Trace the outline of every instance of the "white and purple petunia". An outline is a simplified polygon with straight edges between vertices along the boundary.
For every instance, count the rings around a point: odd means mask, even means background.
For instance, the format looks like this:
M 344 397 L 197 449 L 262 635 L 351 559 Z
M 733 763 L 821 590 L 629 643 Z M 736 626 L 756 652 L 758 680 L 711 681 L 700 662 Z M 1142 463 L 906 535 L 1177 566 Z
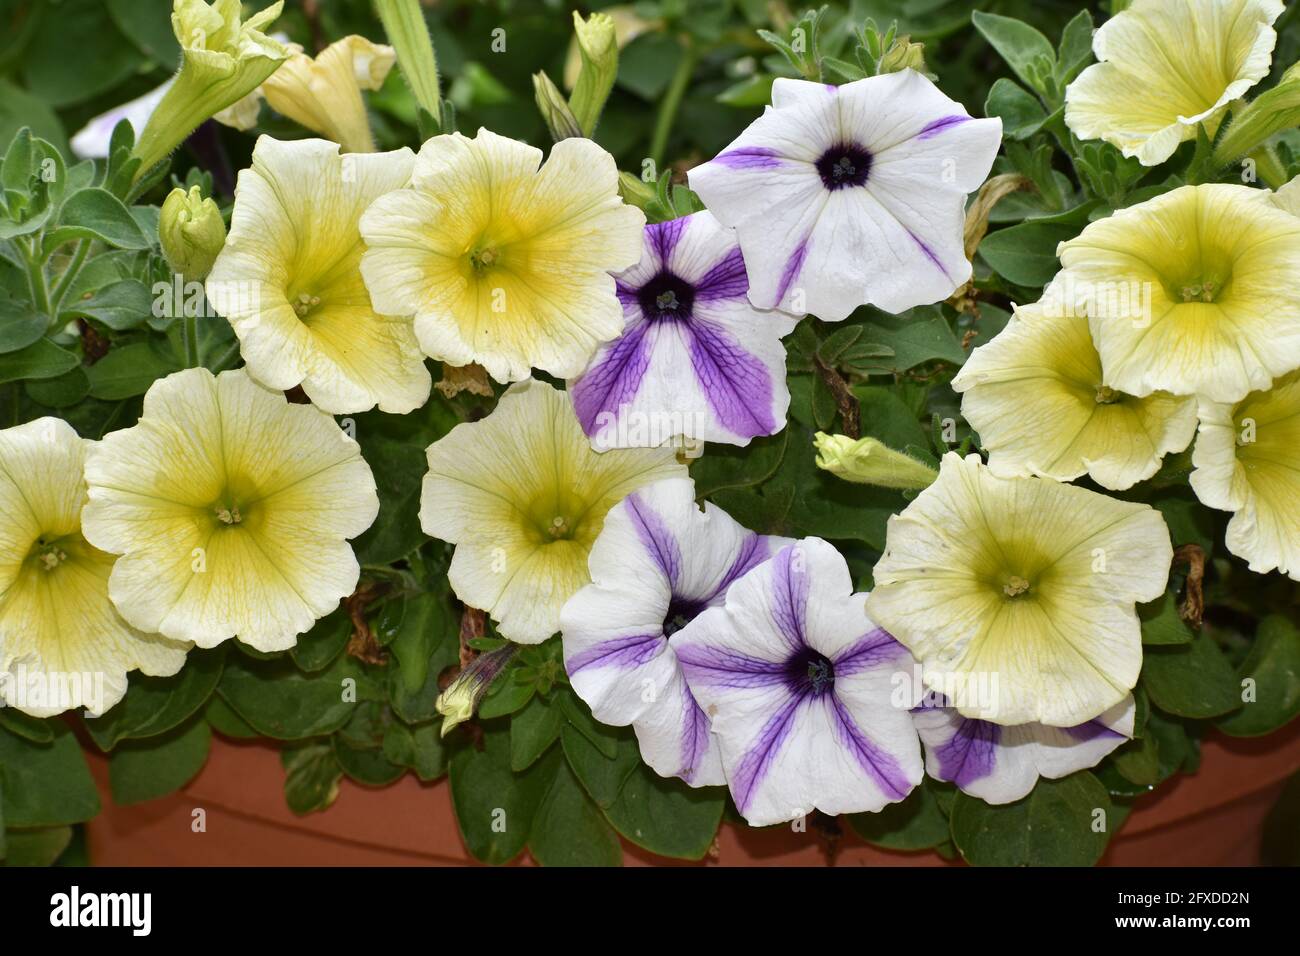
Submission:
M 916 71 L 906 70 L 834 86 L 783 78 L 774 81 L 771 106 L 716 158 L 688 172 L 690 185 L 722 223 L 736 229 L 748 271 L 751 300 L 756 307 L 813 313 L 825 321 L 841 321 L 860 305 L 870 303 L 891 314 L 945 299 L 972 275 L 962 244 L 966 195 L 983 184 L 999 148 L 1001 120 L 974 118 Z
M 717 744 L 709 733 L 707 719 L 685 683 L 675 654 L 676 639 L 698 614 L 721 603 L 730 584 L 769 557 L 789 539 L 760 536 L 745 529 L 715 505 L 696 506 L 693 482 L 682 477 L 658 481 L 631 494 L 608 513 L 603 529 L 593 545 L 589 561 L 592 583 L 575 594 L 561 610 L 561 627 L 565 664 L 574 690 L 591 707 L 594 717 L 610 725 L 633 725 L 645 762 L 663 776 L 677 776 L 694 786 L 722 784 L 723 776 Z
M 922 693 L 909 674 L 913 661 L 906 649 L 866 617 L 864 593 L 854 593 L 847 563 L 831 545 L 816 537 L 790 544 L 732 585 L 723 606 L 704 611 L 678 637 L 675 649 L 691 690 L 711 720 L 711 729 L 719 741 L 724 770 L 736 807 L 752 825 L 760 826 L 796 819 L 817 808 L 829 814 L 875 811 L 905 798 L 923 776 L 920 745 L 910 712 Z
M 961 716 L 953 707 L 924 707 L 914 710 L 914 722 L 926 751 L 926 771 L 932 777 L 955 784 L 964 792 L 995 805 L 1018 801 L 1032 790 L 1040 777 L 1056 779 L 1093 766 L 1133 736 L 1135 708 L 1132 695 L 1089 722 L 1070 728 L 1051 727 L 1037 723 L 1007 726 Z
M 749 300 L 745 264 L 735 235 L 707 212 L 646 226 L 640 263 L 615 277 L 626 320 L 621 337 L 600 347 L 586 371 L 569 386 L 579 420 L 595 449 L 659 446 L 680 435 L 690 439 L 745 445 L 755 436 L 769 435 L 783 429 L 790 398 L 786 383 L 785 350 L 780 339 L 792 331 L 798 319 L 780 311 L 755 309 Z

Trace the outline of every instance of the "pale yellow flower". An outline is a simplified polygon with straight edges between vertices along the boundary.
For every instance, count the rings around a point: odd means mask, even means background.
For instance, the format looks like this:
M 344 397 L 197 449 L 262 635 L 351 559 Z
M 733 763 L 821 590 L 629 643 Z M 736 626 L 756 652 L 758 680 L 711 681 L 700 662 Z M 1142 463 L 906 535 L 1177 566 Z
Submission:
M 1200 410 L 1201 423 L 1193 453 L 1194 470 L 1189 481 L 1198 498 L 1209 507 L 1235 512 L 1228 524 L 1225 539 L 1229 551 L 1245 559 L 1252 570 L 1261 573 L 1277 570 L 1300 582 L 1300 371 L 1279 378 L 1267 391 L 1254 392 L 1237 404 L 1203 403 Z
M 1184 186 L 1088 225 L 1078 237 L 1062 244 L 1058 251 L 1063 268 L 1044 295 L 1044 305 L 1089 316 L 1092 337 L 1100 357 L 1106 385 L 1139 398 L 1159 390 L 1221 402 L 1236 402 L 1253 390 L 1267 388 L 1273 378 L 1300 366 L 1300 268 L 1300 219 L 1274 207 L 1265 191 L 1233 184 Z
M 331 414 L 355 413 L 373 408 L 403 414 L 425 404 L 432 382 L 408 317 L 380 315 L 372 308 L 359 268 L 363 249 L 358 227 L 361 214 L 375 198 L 406 185 L 414 158 L 410 150 L 340 156 L 338 144 L 316 139 L 284 142 L 263 136 L 257 141 L 251 167 L 240 172 L 230 234 L 206 284 L 209 301 L 232 324 L 250 375 L 269 388 L 286 389 L 299 385 L 314 403 Z
M 973 352 L 951 384 L 962 395 L 962 414 L 979 435 L 982 447 L 989 453 L 989 468 L 1000 477 L 1044 476 L 1068 482 L 1087 473 L 1101 486 L 1119 491 L 1154 475 L 1165 454 L 1184 450 L 1191 442 L 1196 429 L 1196 399 L 1155 392 L 1141 399 L 1104 386 L 1101 361 L 1091 339 L 1086 316 L 1075 316 L 1036 304 L 1020 307 L 1000 334 Z
M 127 672 L 137 669 L 155 677 L 177 673 L 190 646 L 136 630 L 120 617 L 109 600 L 108 581 L 114 557 L 95 548 L 82 536 L 81 513 L 87 495 L 82 469 L 87 445 L 64 420 L 44 418 L 0 431 L 0 615 L 0 703 L 40 718 L 83 706 L 96 716 L 119 701 L 127 689 Z
M 611 156 L 589 140 L 574 138 L 555 143 L 544 166 L 540 150 L 482 129 L 473 140 L 458 134 L 436 136 L 425 143 L 416 159 L 412 187 L 379 198 L 362 217 L 361 231 L 367 247 L 361 267 L 376 310 L 389 315 L 415 315 L 415 332 L 426 354 L 458 367 L 477 362 L 500 382 L 527 379 L 533 366 L 565 379 L 581 373 L 599 344 L 619 336 L 625 319 L 610 273 L 634 265 L 641 255 L 643 213 L 618 199 L 617 170 Z
M 1227 105 L 1268 75 L 1276 36 L 1272 25 L 1285 8 L 1281 0 L 1136 0 L 1128 8 L 1106 22 L 1094 35 L 1093 49 L 1099 62 L 1085 69 L 1066 89 L 1065 123 L 1079 139 L 1104 139 L 1149 167 L 1169 159 L 1181 142 L 1195 138 L 1197 125 L 1205 122 L 1213 134 Z
M 328 415 L 309 405 L 289 404 L 282 394 L 257 385 L 242 369 L 214 375 L 198 367 L 175 373 L 154 383 L 145 396 L 143 414 L 136 426 L 108 434 L 86 457 L 89 502 L 83 513 L 84 534 L 97 547 L 120 556 L 109 579 L 109 594 L 122 616 L 136 627 L 210 648 L 233 636 L 262 651 L 284 650 L 354 589 L 360 570 L 348 540 L 369 528 L 379 509 L 374 479 L 355 442 Z
M 948 453 L 942 460 L 939 478 L 888 523 L 886 548 L 873 573 L 875 586 L 867 601 L 867 615 L 911 650 L 922 666 L 925 685 L 948 696 L 963 715 L 1009 725 L 1035 722 L 1068 728 L 1090 720 L 1121 701 L 1136 682 L 1142 663 L 1141 635 L 1134 603 L 1153 600 L 1164 592 L 1173 551 L 1162 515 L 1148 506 L 1122 501 L 1046 478 L 998 478 L 976 457 Z
M 671 448 L 624 449 L 595 453 L 578 423 L 569 394 L 530 378 L 509 388 L 486 420 L 461 424 L 428 448 L 429 470 L 422 487 L 420 517 L 425 533 L 457 545 L 448 575 L 453 588 L 463 603 L 490 612 L 502 635 L 521 644 L 540 643 L 558 630 L 560 609 L 569 597 L 589 582 L 588 554 L 609 510 L 631 492 L 657 479 L 687 475 Z

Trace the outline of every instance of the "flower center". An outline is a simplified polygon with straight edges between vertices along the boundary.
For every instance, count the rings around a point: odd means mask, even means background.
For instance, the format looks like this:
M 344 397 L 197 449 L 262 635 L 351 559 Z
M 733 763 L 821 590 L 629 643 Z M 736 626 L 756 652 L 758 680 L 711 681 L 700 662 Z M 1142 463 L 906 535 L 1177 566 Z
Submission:
M 547 526 L 547 532 L 551 539 L 556 540 L 571 538 L 573 530 L 572 523 L 566 516 L 560 515 L 556 515 L 550 521 Z
M 59 545 L 62 539 L 50 538 L 43 535 L 36 540 L 32 550 L 40 567 L 47 572 L 53 571 L 69 559 L 68 553 Z
M 832 689 L 834 682 L 834 670 L 832 662 L 826 657 L 810 647 L 806 646 L 789 658 L 785 666 L 785 675 L 787 683 L 795 694 L 814 696 L 821 696 Z
M 315 308 L 320 305 L 321 301 L 320 297 L 307 292 L 301 292 L 296 298 L 292 300 L 293 309 L 300 319 L 306 319 Z
M 831 147 L 814 164 L 826 188 L 831 191 L 848 187 L 864 185 L 868 178 L 872 163 L 872 156 L 865 148 L 853 143 L 843 143 Z
M 669 638 L 688 624 L 705 609 L 705 605 L 700 602 L 678 597 L 675 593 L 671 599 L 663 621 L 663 635 Z
M 490 246 L 481 246 L 471 251 L 469 257 L 473 269 L 478 273 L 483 273 L 489 270 L 499 262 L 501 254 L 497 247 Z
M 663 269 L 638 290 L 638 302 L 644 315 L 649 319 L 662 320 L 683 320 L 691 317 L 695 297 L 693 286 L 669 271 Z
M 1124 394 L 1106 386 L 1102 385 L 1097 387 L 1095 397 L 1096 404 L 1114 404 L 1122 400 Z
M 1012 598 L 1016 598 L 1030 590 L 1030 582 L 1024 578 L 1018 575 L 1011 575 L 1003 587 L 1003 591 L 1006 596 Z

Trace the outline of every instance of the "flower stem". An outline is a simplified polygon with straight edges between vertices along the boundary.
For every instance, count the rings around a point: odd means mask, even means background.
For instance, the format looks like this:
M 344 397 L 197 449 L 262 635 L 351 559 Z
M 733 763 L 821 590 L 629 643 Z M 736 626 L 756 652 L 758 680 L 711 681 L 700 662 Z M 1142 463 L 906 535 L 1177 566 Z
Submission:
M 431 115 L 435 121 L 441 123 L 441 95 L 435 52 L 425 19 L 418 0 L 376 0 L 375 6 L 390 44 L 396 49 L 398 63 L 417 103 Z
M 52 302 L 55 309 L 60 309 L 65 298 L 71 286 L 80 272 L 89 251 L 91 243 L 91 239 L 83 239 L 78 242 L 69 264 L 62 274 L 52 293 Z
M 27 265 L 29 282 L 34 305 L 39 312 L 48 316 L 53 320 L 50 297 L 44 270 L 44 261 L 38 251 L 37 242 L 32 242 L 23 250 Z
M 650 155 L 657 169 L 663 162 L 667 142 L 681 102 L 692 75 L 699 55 L 689 40 L 685 43 L 682 57 L 668 87 L 658 113 L 650 147 Z
M 186 356 L 186 368 L 194 368 L 199 367 L 199 361 L 197 335 L 197 315 L 184 315 L 182 319 L 181 334 Z

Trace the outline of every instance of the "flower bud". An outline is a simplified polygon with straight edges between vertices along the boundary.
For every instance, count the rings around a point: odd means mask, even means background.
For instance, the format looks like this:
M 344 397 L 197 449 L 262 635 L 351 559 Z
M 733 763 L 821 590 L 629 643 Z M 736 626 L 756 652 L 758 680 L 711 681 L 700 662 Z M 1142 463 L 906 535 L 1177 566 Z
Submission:
M 583 136 L 583 130 L 561 93 L 545 72 L 539 72 L 533 76 L 536 103 L 554 141 Z
M 569 101 L 570 108 L 578 122 L 584 135 L 590 136 L 595 128 L 615 80 L 618 68 L 618 46 L 614 20 L 604 13 L 593 13 L 585 22 L 575 10 L 573 17 L 576 38 L 581 58 L 582 66 Z
M 937 471 L 917 459 L 892 449 L 875 438 L 868 437 L 856 440 L 843 435 L 829 435 L 818 431 L 814 440 L 818 454 L 816 465 L 848 481 L 901 490 L 919 490 L 928 487 L 938 476 Z
M 178 187 L 169 194 L 162 205 L 159 223 L 159 236 L 164 256 L 173 270 L 189 280 L 201 281 L 206 277 L 225 242 L 226 227 L 219 209 L 213 199 L 202 197 L 199 186 L 192 186 L 188 192 Z
M 497 650 L 481 653 L 441 692 L 435 703 L 435 708 L 444 718 L 440 736 L 446 736 L 449 731 L 473 716 L 480 702 L 496 678 L 518 651 L 519 645 L 507 644 Z

